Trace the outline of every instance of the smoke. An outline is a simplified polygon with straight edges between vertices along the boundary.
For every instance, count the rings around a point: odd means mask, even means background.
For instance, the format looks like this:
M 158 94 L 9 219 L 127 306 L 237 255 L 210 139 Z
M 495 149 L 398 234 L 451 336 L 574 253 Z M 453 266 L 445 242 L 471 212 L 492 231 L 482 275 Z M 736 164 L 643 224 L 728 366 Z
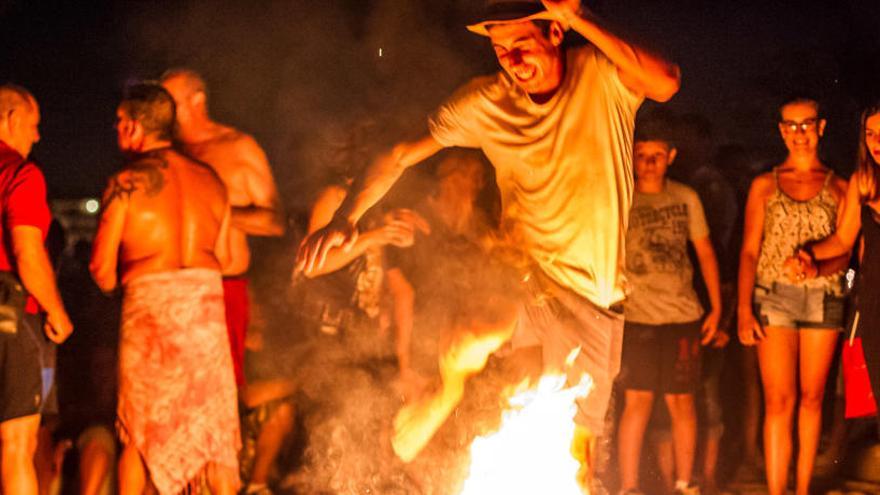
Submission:
M 463 2 L 437 2 L 406 0 L 383 0 L 359 2 L 340 0 L 290 2 L 278 0 L 258 3 L 204 1 L 133 6 L 126 28 L 134 46 L 128 68 L 136 76 L 153 77 L 172 66 L 188 66 L 202 73 L 208 82 L 212 114 L 219 120 L 252 133 L 267 150 L 285 202 L 292 212 L 302 214 L 324 176 L 320 157 L 325 151 L 323 134 L 327 128 L 343 126 L 364 116 L 379 116 L 384 130 L 376 139 L 388 143 L 425 130 L 425 118 L 436 105 L 469 77 L 492 68 L 491 52 L 483 42 L 465 31 L 463 24 L 469 13 Z
M 364 326 L 350 329 L 345 335 L 336 337 L 322 336 L 311 341 L 309 357 L 301 362 L 297 375 L 302 385 L 301 412 L 303 419 L 304 451 L 289 484 L 298 493 L 366 494 L 457 494 L 469 467 L 469 446 L 475 436 L 497 429 L 501 391 L 507 382 L 501 378 L 502 372 L 495 362 L 484 373 L 470 381 L 466 398 L 423 452 L 411 464 L 404 464 L 391 452 L 392 419 L 403 401 L 391 385 L 398 369 L 387 352 L 377 348 L 375 329 Z
M 124 29 L 132 48 L 127 69 L 132 77 L 155 77 L 167 68 L 183 66 L 198 70 L 208 82 L 210 110 L 215 119 L 253 134 L 266 150 L 284 203 L 297 222 L 286 240 L 254 242 L 254 302 L 266 315 L 263 357 L 274 373 L 296 380 L 299 390 L 300 454 L 281 470 L 292 474 L 286 481 L 300 493 L 454 494 L 467 469 L 467 449 L 473 436 L 491 430 L 499 415 L 500 372 L 495 366 L 471 384 L 467 398 L 422 455 L 410 465 L 402 464 L 390 451 L 391 422 L 402 401 L 393 384 L 397 371 L 391 338 L 377 335 L 375 322 L 353 323 L 337 336 L 324 335 L 300 305 L 310 285 L 291 287 L 289 275 L 296 245 L 311 201 L 338 166 L 338 145 L 353 133 L 358 135 L 358 152 L 347 159 L 362 161 L 398 140 L 416 137 L 425 130 L 426 116 L 461 84 L 476 75 L 496 69 L 489 44 L 464 30 L 465 21 L 482 2 L 415 0 L 311 0 L 295 2 L 273 0 L 255 3 L 205 1 L 133 5 Z M 463 287 L 478 286 L 480 274 L 475 271 Z M 424 339 L 435 352 L 427 359 L 436 359 L 436 338 Z M 354 170 L 366 163 L 342 164 Z

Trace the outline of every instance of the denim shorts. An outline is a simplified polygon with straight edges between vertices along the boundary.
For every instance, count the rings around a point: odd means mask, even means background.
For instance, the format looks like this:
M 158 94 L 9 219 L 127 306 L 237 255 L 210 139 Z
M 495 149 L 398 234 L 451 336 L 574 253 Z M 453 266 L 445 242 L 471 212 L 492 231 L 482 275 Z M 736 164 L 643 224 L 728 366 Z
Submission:
M 845 322 L 845 297 L 828 293 L 824 288 L 812 288 L 785 284 L 776 282 L 769 287 L 757 285 L 754 291 L 754 299 L 755 313 L 762 325 L 767 326 L 798 329 L 842 329 Z

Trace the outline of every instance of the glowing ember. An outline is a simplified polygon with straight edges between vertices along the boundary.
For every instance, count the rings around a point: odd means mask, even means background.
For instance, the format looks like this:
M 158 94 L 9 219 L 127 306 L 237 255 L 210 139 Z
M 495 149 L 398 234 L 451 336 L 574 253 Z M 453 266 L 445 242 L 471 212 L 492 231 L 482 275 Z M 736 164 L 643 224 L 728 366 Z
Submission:
M 483 495 L 495 493 L 532 495 L 542 493 L 558 495 L 582 495 L 587 492 L 580 487 L 577 478 L 579 463 L 571 454 L 571 446 L 575 431 L 574 419 L 577 409 L 575 400 L 586 396 L 592 384 L 591 378 L 585 374 L 577 386 L 565 388 L 566 379 L 564 375 L 549 375 L 542 377 L 537 387 L 518 393 L 509 399 L 510 409 L 504 412 L 501 427 L 497 433 L 475 439 L 471 446 L 471 464 L 469 477 L 465 482 L 461 495 Z

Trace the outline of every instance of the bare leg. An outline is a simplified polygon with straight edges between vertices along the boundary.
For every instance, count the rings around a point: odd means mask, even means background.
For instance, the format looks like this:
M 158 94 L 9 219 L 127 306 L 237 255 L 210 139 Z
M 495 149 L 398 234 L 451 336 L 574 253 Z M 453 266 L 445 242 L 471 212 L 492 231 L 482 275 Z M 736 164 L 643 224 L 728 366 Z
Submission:
M 711 431 L 706 431 L 703 456 L 703 492 L 709 494 L 718 493 L 717 476 L 716 472 L 720 449 L 720 443 L 721 435 Z
M 665 394 L 665 400 L 670 413 L 673 437 L 673 445 L 675 461 L 676 480 L 691 482 L 696 443 L 696 432 L 697 428 L 696 413 L 693 394 Z
M 753 466 L 757 466 L 759 457 L 758 440 L 761 412 L 761 387 L 757 357 L 757 350 L 753 347 L 742 347 L 741 352 L 741 359 L 742 385 L 744 393 L 743 424 L 743 462 Z
M 133 445 L 126 445 L 123 449 L 118 465 L 119 495 L 141 495 L 146 487 L 147 481 L 147 473 L 139 452 Z
M 675 460 L 674 456 L 673 443 L 672 439 L 666 431 L 662 436 L 658 436 L 655 446 L 657 461 L 664 488 L 664 493 L 672 494 L 674 490 L 675 474 Z
M 831 330 L 805 330 L 800 332 L 800 400 L 798 414 L 799 449 L 797 463 L 797 479 L 796 494 L 801 495 L 808 495 L 810 482 L 821 431 L 822 405 L 826 380 L 836 347 L 838 332 Z
M 2 472 L 2 490 L 3 495 L 31 495 L 38 492 L 37 479 L 33 460 L 36 447 L 40 416 L 38 414 L 13 419 L 0 423 L 0 472 Z
M 289 402 L 283 402 L 274 412 L 264 425 L 257 438 L 255 459 L 251 478 L 248 482 L 255 485 L 266 484 L 273 464 L 294 424 L 294 406 Z
M 50 427 L 45 425 L 45 420 L 44 424 L 39 427 L 37 437 L 37 447 L 33 459 L 40 495 L 47 495 L 51 493 L 52 486 L 56 479 L 60 474 L 60 470 L 56 469 L 55 458 L 55 451 L 56 447 L 52 437 L 52 431 Z
M 767 337 L 758 344 L 758 355 L 765 396 L 765 411 L 764 438 L 766 471 L 769 495 L 785 495 L 787 486 L 787 475 L 791 457 L 792 443 L 791 439 L 794 408 L 797 392 L 796 377 L 798 346 L 798 334 L 796 330 L 785 328 L 766 327 Z
M 625 390 L 625 407 L 621 417 L 618 432 L 618 449 L 621 483 L 621 490 L 637 490 L 639 486 L 639 464 L 643 439 L 646 427 L 649 420 L 654 398 L 653 392 L 641 390 Z
M 81 447 L 79 465 L 80 495 L 98 495 L 106 482 L 115 459 L 115 450 L 113 434 L 104 426 L 87 429 L 89 437 Z
M 824 451 L 817 456 L 817 465 L 820 463 L 824 465 L 824 469 L 822 474 L 831 474 L 837 472 L 837 466 L 844 460 L 847 443 L 847 422 L 845 416 L 845 397 L 839 392 L 835 394 L 833 412 L 833 416 L 831 422 L 831 430 L 829 436 L 829 443 L 825 451 Z M 839 376 L 838 380 L 843 380 Z
M 720 395 L 721 377 L 725 356 L 716 350 L 710 350 L 704 354 L 703 366 L 702 389 L 695 399 L 701 403 L 705 417 L 705 427 L 702 433 L 703 438 L 702 451 L 703 455 L 702 474 L 702 492 L 706 495 L 714 495 L 718 493 L 716 470 L 720 451 L 720 441 L 724 431 L 722 418 L 723 414 Z
M 220 466 L 213 462 L 208 464 L 207 469 L 207 482 L 212 494 L 213 495 L 236 495 L 239 483 L 238 476 L 234 469 L 226 466 Z

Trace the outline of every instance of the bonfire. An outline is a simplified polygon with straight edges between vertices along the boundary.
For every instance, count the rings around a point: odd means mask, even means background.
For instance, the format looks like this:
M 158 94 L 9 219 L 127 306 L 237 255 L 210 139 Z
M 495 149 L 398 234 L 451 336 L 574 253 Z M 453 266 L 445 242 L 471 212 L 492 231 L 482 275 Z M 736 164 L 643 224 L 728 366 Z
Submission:
M 584 375 L 576 386 L 566 388 L 566 375 L 544 375 L 536 386 L 517 393 L 508 399 L 509 409 L 503 413 L 501 426 L 496 433 L 475 439 L 471 446 L 471 460 L 470 473 L 459 495 L 483 495 L 500 492 L 509 495 L 525 494 L 582 495 L 588 492 L 578 482 L 579 462 L 572 456 L 571 449 L 576 427 L 574 420 L 577 409 L 575 400 L 587 396 L 592 383 L 590 376 Z

